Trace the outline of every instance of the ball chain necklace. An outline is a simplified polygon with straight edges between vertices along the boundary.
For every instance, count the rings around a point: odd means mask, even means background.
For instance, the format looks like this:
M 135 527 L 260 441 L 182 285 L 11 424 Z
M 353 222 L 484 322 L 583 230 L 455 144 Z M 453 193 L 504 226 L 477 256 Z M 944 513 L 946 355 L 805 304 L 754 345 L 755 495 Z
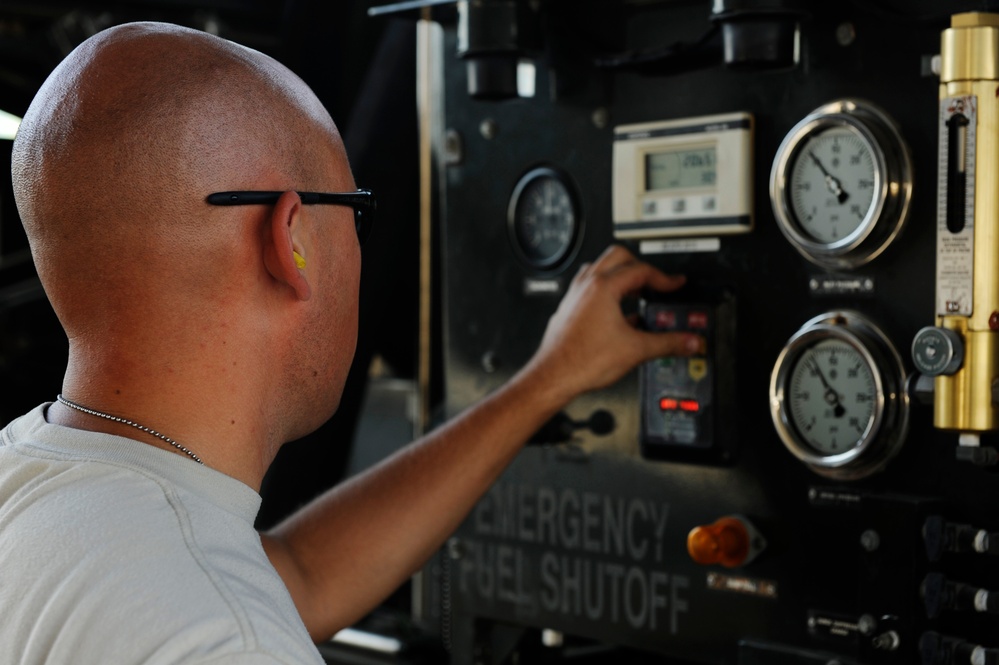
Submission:
M 80 405 L 65 398 L 60 393 L 57 397 L 57 401 L 70 408 L 90 415 L 100 417 L 112 421 L 128 425 L 159 438 L 188 456 L 198 463 L 204 465 L 202 461 L 195 453 L 176 441 L 162 434 L 157 431 L 127 419 L 115 416 Z

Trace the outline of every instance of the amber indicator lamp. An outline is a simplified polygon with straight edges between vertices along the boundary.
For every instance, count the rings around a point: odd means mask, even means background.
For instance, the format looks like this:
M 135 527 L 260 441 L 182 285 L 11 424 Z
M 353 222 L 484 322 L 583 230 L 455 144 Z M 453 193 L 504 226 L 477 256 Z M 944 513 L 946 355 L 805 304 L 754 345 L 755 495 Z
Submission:
M 762 547 L 762 539 L 748 521 L 738 516 L 725 516 L 709 525 L 695 527 L 688 535 L 687 542 L 688 553 L 695 562 L 702 565 L 720 565 L 731 568 L 742 566 L 756 556 Z

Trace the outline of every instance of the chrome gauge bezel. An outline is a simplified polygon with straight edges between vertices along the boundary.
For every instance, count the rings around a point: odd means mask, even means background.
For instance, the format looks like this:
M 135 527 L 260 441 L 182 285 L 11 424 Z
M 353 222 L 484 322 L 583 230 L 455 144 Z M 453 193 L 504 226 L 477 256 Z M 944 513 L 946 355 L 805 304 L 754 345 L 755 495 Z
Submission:
M 778 213 L 781 228 L 796 247 L 814 257 L 848 255 L 870 236 L 885 207 L 887 184 L 884 175 L 887 170 L 887 159 L 884 151 L 871 131 L 864 124 L 859 124 L 845 114 L 834 114 L 813 119 L 797 127 L 791 136 L 789 149 L 779 157 L 776 187 L 782 203 Z M 804 230 L 794 211 L 792 189 L 789 185 L 792 175 L 804 150 L 812 140 L 820 137 L 823 133 L 836 128 L 844 128 L 856 135 L 870 150 L 874 163 L 874 175 L 873 198 L 862 220 L 853 232 L 836 241 L 825 242 L 815 239 Z
M 905 369 L 901 357 L 886 335 L 864 316 L 856 312 L 843 310 L 824 313 L 809 320 L 788 340 L 777 359 L 771 377 L 769 395 L 772 420 L 782 442 L 791 453 L 819 475 L 842 480 L 856 480 L 880 471 L 899 451 L 907 433 L 909 414 L 909 402 L 905 389 Z M 874 418 L 860 438 L 846 451 L 834 454 L 827 454 L 815 449 L 799 431 L 792 415 L 793 406 L 790 385 L 795 368 L 806 352 L 829 338 L 848 344 L 862 359 L 873 378 L 875 386 Z
M 507 210 L 507 221 L 508 235 L 514 254 L 522 264 L 540 273 L 557 273 L 574 258 L 580 247 L 583 231 L 583 223 L 578 195 L 569 177 L 562 171 L 551 166 L 537 166 L 525 172 L 518 180 L 510 197 Z M 569 241 L 556 253 L 544 259 L 533 257 L 524 247 L 519 235 L 519 228 L 522 221 L 518 214 L 521 199 L 530 186 L 540 179 L 549 179 L 554 181 L 564 190 L 569 201 L 573 218 Z
M 868 262 L 881 254 L 900 233 L 908 217 L 912 193 L 912 162 L 909 149 L 895 121 L 874 104 L 859 100 L 845 99 L 828 103 L 814 110 L 793 127 L 783 140 L 776 154 L 770 175 L 770 193 L 772 208 L 782 233 L 797 251 L 814 263 L 830 269 L 852 269 Z M 875 167 L 874 198 L 863 219 L 853 232 L 835 241 L 828 242 L 815 238 L 804 228 L 793 209 L 792 173 L 803 150 L 814 139 L 833 128 L 846 128 L 869 146 Z

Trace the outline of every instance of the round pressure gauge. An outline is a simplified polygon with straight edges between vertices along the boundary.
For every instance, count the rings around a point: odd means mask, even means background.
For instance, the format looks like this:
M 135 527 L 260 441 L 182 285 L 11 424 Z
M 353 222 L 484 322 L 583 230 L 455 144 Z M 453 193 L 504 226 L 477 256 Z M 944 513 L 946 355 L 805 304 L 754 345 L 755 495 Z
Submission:
M 797 250 L 814 263 L 833 269 L 854 268 L 878 256 L 899 233 L 907 218 L 912 189 L 912 168 L 909 150 L 894 121 L 874 104 L 857 100 L 838 100 L 818 108 L 796 124 L 784 139 L 777 152 L 771 173 L 770 192 L 773 209 L 782 232 Z
M 820 475 L 843 480 L 862 478 L 880 470 L 899 450 L 906 434 L 908 421 L 908 398 L 904 389 L 905 375 L 901 358 L 889 340 L 876 326 L 855 311 L 833 311 L 811 319 L 788 341 L 778 358 L 771 377 L 770 392 L 771 415 L 779 436 L 790 452 Z
M 517 257 L 530 267 L 543 270 L 552 270 L 563 264 L 572 254 L 576 248 L 580 233 L 581 222 L 575 196 L 567 177 L 560 172 L 548 167 L 538 167 L 523 175 L 513 190 L 508 209 L 508 219 L 512 244 Z

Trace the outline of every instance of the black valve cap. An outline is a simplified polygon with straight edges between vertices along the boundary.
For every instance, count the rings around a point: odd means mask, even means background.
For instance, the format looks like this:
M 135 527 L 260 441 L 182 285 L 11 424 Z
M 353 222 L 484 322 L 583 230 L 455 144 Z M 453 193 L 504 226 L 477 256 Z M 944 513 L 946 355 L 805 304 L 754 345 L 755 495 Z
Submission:
M 995 466 L 999 461 L 999 451 L 989 446 L 961 446 L 956 449 L 956 460 L 970 462 L 977 466 Z
M 575 431 L 579 429 L 588 429 L 598 436 L 603 436 L 612 432 L 616 427 L 616 421 L 611 413 L 600 408 L 592 414 L 586 421 L 575 421 L 563 412 L 559 412 L 531 437 L 528 444 L 553 444 L 566 442 L 571 440 Z
M 605 410 L 601 409 L 594 412 L 590 417 L 587 423 L 590 430 L 596 435 L 603 436 L 612 432 L 616 426 L 616 422 L 612 414 Z
M 932 515 L 926 518 L 923 529 L 923 537 L 928 559 L 935 562 L 941 558 L 944 550 L 944 527 L 945 523 L 943 517 L 938 515 Z
M 943 553 L 943 540 L 944 542 L 943 530 L 944 520 L 940 515 L 930 515 L 923 524 L 923 543 L 926 547 L 926 557 L 931 561 L 939 561 Z
M 930 631 L 922 634 L 919 641 L 919 649 L 922 665 L 949 665 L 951 651 L 943 637 L 938 633 Z
M 946 583 L 944 576 L 938 573 L 931 573 L 924 578 L 920 591 L 923 599 L 928 619 L 932 619 L 937 617 L 940 613 L 945 603 L 944 599 Z

